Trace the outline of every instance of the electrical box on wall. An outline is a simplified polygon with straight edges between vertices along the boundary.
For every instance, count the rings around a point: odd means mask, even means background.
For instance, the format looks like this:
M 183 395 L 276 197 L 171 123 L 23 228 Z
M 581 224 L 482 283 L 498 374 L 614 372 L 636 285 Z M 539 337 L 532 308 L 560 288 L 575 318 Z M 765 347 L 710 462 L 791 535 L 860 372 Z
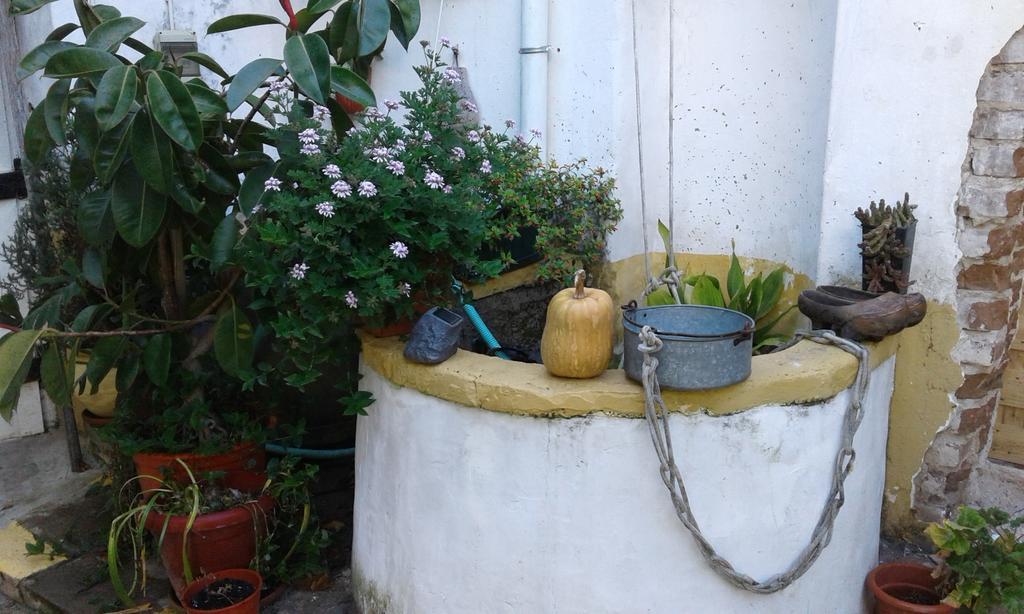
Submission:
M 178 60 L 184 53 L 199 51 L 195 32 L 178 30 L 161 30 L 154 36 L 154 48 L 166 52 L 182 68 L 182 77 L 200 77 L 200 68 L 198 64 L 190 60 Z

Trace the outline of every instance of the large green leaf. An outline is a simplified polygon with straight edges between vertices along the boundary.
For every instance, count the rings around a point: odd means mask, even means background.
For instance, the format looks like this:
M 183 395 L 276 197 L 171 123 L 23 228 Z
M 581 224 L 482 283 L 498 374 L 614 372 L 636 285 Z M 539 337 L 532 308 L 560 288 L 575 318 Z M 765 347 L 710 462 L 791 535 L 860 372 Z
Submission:
M 38 330 L 27 330 L 8 335 L 0 339 L 0 416 L 9 422 L 17 405 L 21 387 L 26 379 L 32 361 L 33 347 L 43 333 Z
M 126 346 L 126 338 L 122 336 L 102 337 L 91 350 L 89 362 L 86 366 L 85 375 L 86 379 L 91 385 L 90 394 L 95 394 L 100 384 L 120 357 Z
M 101 135 L 93 154 L 93 164 L 98 178 L 102 184 L 109 183 L 124 161 L 128 151 L 133 117 L 125 117 L 122 122 L 112 129 L 105 132 Z
M 304 93 L 319 104 L 324 105 L 327 96 L 331 89 L 331 72 L 330 55 L 327 45 L 321 37 L 315 35 L 307 34 L 294 36 L 287 40 L 284 47 L 284 60 L 293 80 Z
M 44 68 L 51 57 L 58 52 L 77 47 L 75 44 L 64 41 L 47 41 L 34 48 L 25 55 L 19 63 L 16 72 L 16 79 L 21 80 L 36 72 Z
M 733 248 L 733 251 L 727 276 L 727 290 L 731 302 L 744 291 L 745 282 L 745 277 L 739 261 Z
M 323 13 L 340 3 L 341 0 L 312 0 L 309 5 L 308 10 L 312 13 Z
M 358 26 L 353 15 L 353 1 L 346 1 L 337 9 L 329 27 L 328 34 L 329 46 L 336 60 L 340 63 L 346 62 L 356 57 L 358 53 L 359 39 Z
M 721 291 L 711 280 L 710 276 L 706 275 L 700 275 L 694 285 L 692 296 L 693 303 L 701 305 L 706 305 L 718 307 L 724 307 L 725 305 Z
M 124 352 L 116 365 L 116 370 L 115 385 L 118 392 L 122 393 L 128 390 L 132 385 L 136 379 L 140 369 L 140 358 L 138 352 Z
M 174 163 L 173 143 L 167 139 L 148 113 L 140 111 L 136 117 L 133 126 L 130 146 L 133 163 L 138 172 L 149 186 L 162 193 L 167 194 L 171 192 Z
M 71 325 L 71 330 L 75 332 L 84 332 L 93 328 L 97 323 L 102 321 L 108 316 L 112 309 L 111 305 L 105 303 L 99 304 L 89 305 L 82 309 L 76 316 Z
M 39 330 L 44 328 L 57 326 L 60 322 L 61 313 L 66 297 L 63 292 L 57 292 L 30 311 L 26 316 L 22 324 L 23 328 Z
M 71 395 L 73 388 L 74 371 L 73 366 L 68 364 L 65 350 L 55 341 L 51 340 L 43 354 L 40 367 L 40 377 L 42 384 L 48 395 L 58 407 L 65 407 L 71 404 Z
M 46 37 L 45 41 L 61 41 L 73 32 L 79 29 L 79 25 L 72 23 L 66 23 L 56 28 Z
M 80 201 L 77 212 L 77 218 L 78 228 L 84 240 L 90 245 L 97 247 L 104 247 L 109 246 L 115 231 L 111 203 L 110 193 L 105 191 L 97 191 L 85 195 Z
M 143 351 L 143 367 L 151 382 L 159 386 L 165 385 L 169 372 L 172 349 L 172 337 L 168 334 L 160 334 L 149 338 Z
M 205 176 L 201 185 L 216 193 L 232 197 L 236 195 L 239 187 L 238 174 L 219 150 L 209 144 L 204 144 L 200 150 L 200 158 L 205 170 Z
M 96 91 L 96 116 L 99 127 L 104 131 L 109 130 L 120 123 L 129 112 L 135 99 L 138 86 L 138 79 L 135 68 L 131 66 L 118 66 L 105 73 L 98 85 Z
M 222 221 L 215 228 L 210 247 L 210 257 L 211 265 L 214 270 L 219 270 L 230 260 L 238 237 L 238 228 L 236 219 L 233 213 L 224 217 Z
M 48 91 L 44 101 L 45 108 L 44 119 L 51 138 L 56 144 L 62 146 L 66 144 L 66 126 L 68 95 L 71 79 L 59 79 L 52 84 Z
M 43 164 L 49 151 L 53 148 L 55 144 L 46 125 L 45 112 L 45 105 L 38 105 L 30 114 L 26 124 L 24 139 L 25 152 L 28 160 L 33 164 L 38 166 Z
M 247 64 L 235 75 L 230 84 L 226 97 L 227 105 L 230 111 L 234 111 L 258 88 L 273 74 L 281 67 L 281 60 L 269 58 L 260 58 Z
M 765 316 L 774 308 L 780 299 L 784 286 L 784 279 L 785 271 L 781 268 L 777 268 L 768 274 L 765 278 L 762 287 L 762 296 L 755 320 Z
M 99 4 L 92 4 L 92 8 L 95 14 L 100 18 L 101 22 L 104 22 L 120 18 L 122 15 L 119 9 L 111 5 Z
M 333 65 L 330 70 L 331 84 L 332 90 L 355 102 L 367 107 L 376 106 L 376 101 L 373 90 L 365 80 L 353 71 L 341 66 Z
M 31 13 L 54 1 L 55 0 L 11 0 L 10 9 L 11 14 L 20 15 Z
M 177 57 L 180 60 L 189 60 L 211 71 L 225 79 L 230 76 L 225 69 L 209 55 L 199 52 L 188 52 Z
M 254 349 L 253 329 L 246 316 L 232 300 L 230 305 L 222 311 L 215 326 L 214 337 L 214 352 L 219 364 L 227 374 L 244 379 L 251 369 Z
M 89 76 L 102 73 L 110 69 L 124 65 L 119 59 L 107 51 L 86 47 L 75 47 L 58 51 L 51 56 L 46 63 L 44 72 L 45 76 L 56 78 Z
M 87 35 L 100 24 L 103 20 L 91 4 L 85 0 L 74 0 L 74 5 L 79 22 L 82 26 L 84 33 Z
M 82 276 L 89 284 L 99 289 L 105 288 L 103 255 L 95 249 L 91 248 L 84 249 L 82 260 Z
M 391 20 L 391 30 L 404 48 L 408 49 L 409 45 L 419 28 L 420 22 L 420 7 L 419 0 L 390 0 Z
M 146 71 L 158 70 L 164 66 L 164 62 L 166 58 L 166 53 L 159 51 L 154 51 L 145 54 L 137 60 L 136 65 L 139 70 Z
M 663 286 L 656 289 L 646 296 L 646 305 L 651 307 L 655 306 L 670 305 L 678 304 L 668 288 Z
M 359 35 L 358 56 L 364 56 L 374 53 L 385 41 L 390 28 L 391 16 L 388 0 L 356 0 L 353 4 L 353 9 L 356 19 L 357 28 Z
M 122 238 L 132 247 L 142 247 L 154 238 L 159 231 L 166 211 L 166 196 L 152 189 L 131 166 L 124 166 L 114 180 L 111 196 L 111 206 L 115 227 Z
M 135 32 L 142 28 L 146 23 L 134 17 L 117 17 L 109 20 L 104 21 L 91 31 L 86 39 L 85 46 L 113 52 L 127 39 Z
M 220 94 L 205 86 L 193 83 L 186 83 L 186 86 L 196 106 L 198 112 L 203 115 L 222 115 L 228 113 L 227 106 L 223 98 Z
M 217 20 L 210 25 L 207 30 L 207 34 L 214 34 L 244 28 L 262 25 L 279 25 L 284 26 L 285 24 L 273 16 L 260 14 L 236 14 Z
M 239 207 L 246 216 L 250 215 L 254 207 L 259 204 L 266 193 L 264 185 L 267 179 L 273 176 L 277 169 L 279 163 L 275 162 L 253 169 L 246 174 L 240 188 L 238 197 Z
M 74 134 L 80 149 L 84 151 L 90 160 L 100 136 L 100 132 L 95 113 L 95 99 L 91 95 L 77 99 L 74 104 L 75 108 L 73 123 Z
M 155 121 L 171 139 L 189 151 L 196 151 L 203 140 L 203 127 L 196 107 L 188 90 L 176 75 L 167 71 L 158 71 L 149 75 L 146 80 L 146 91 Z
M 747 302 L 742 306 L 741 311 L 752 318 L 756 321 L 762 300 L 763 294 L 763 279 L 760 273 L 750 282 Z

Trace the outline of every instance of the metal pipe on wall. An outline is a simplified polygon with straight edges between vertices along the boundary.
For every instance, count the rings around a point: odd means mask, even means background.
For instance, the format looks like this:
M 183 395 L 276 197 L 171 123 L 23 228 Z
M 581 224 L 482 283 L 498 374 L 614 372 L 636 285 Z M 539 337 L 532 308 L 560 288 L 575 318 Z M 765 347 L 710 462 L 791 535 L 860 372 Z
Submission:
M 548 56 L 550 51 L 548 26 L 549 14 L 549 0 L 522 0 L 521 11 L 521 47 L 519 51 L 521 58 L 520 130 L 525 131 L 535 129 L 542 131 L 541 137 L 536 141 L 544 155 L 547 151 L 548 87 Z

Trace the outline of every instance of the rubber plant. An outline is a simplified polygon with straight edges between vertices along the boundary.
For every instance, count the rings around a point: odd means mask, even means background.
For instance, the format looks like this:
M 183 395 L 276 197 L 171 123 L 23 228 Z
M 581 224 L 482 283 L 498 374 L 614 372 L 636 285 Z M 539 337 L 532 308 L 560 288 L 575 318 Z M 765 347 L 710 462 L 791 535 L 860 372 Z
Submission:
M 234 77 L 228 93 L 228 105 L 233 111 L 246 102 L 250 108 L 250 117 L 257 113 L 265 114 L 269 96 L 252 97 L 257 86 L 274 75 L 284 83 L 288 77 L 293 86 L 311 101 L 328 109 L 335 130 L 341 135 L 353 125 L 349 115 L 376 104 L 368 80 L 372 62 L 384 49 L 390 31 L 405 49 L 419 28 L 420 18 L 420 0 L 310 0 L 304 8 L 296 11 L 291 0 L 278 0 L 287 18 L 285 22 L 275 16 L 262 14 L 238 14 L 225 17 L 210 24 L 206 34 L 216 34 L 254 26 L 275 25 L 284 28 L 283 61 L 270 58 L 259 58 L 245 65 Z
M 287 0 L 281 1 L 289 22 L 265 15 L 232 15 L 210 25 L 210 34 L 275 22 L 287 29 L 282 59 L 255 59 L 232 76 L 205 53 L 191 52 L 176 57 L 153 49 L 131 36 L 145 24 L 110 7 L 72 0 L 79 23 L 61 25 L 19 62 L 20 79 L 40 72 L 53 81 L 44 99 L 31 111 L 24 134 L 28 161 L 38 165 L 54 148 L 68 148 L 70 185 L 78 193 L 77 228 L 87 246 L 81 258 L 63 263 L 60 289 L 26 316 L 22 330 L 0 340 L 0 415 L 9 420 L 35 353 L 41 351 L 43 384 L 58 404 L 67 404 L 74 386 L 95 388 L 116 367 L 119 398 L 141 405 L 200 407 L 214 403 L 234 404 L 243 380 L 250 380 L 255 332 L 240 295 L 242 270 L 231 261 L 241 224 L 234 205 L 245 211 L 260 195 L 276 164 L 263 151 L 269 128 L 254 121 L 276 83 L 283 83 L 312 104 L 326 104 L 336 127 L 352 123 L 332 92 L 372 105 L 375 97 L 364 79 L 338 62 L 356 63 L 379 54 L 389 29 L 406 45 L 418 26 L 419 2 L 406 0 L 315 1 L 297 12 Z M 220 78 L 215 87 L 200 79 L 182 80 L 180 64 L 192 60 Z M 73 382 L 73 357 L 85 346 L 92 354 L 83 378 Z M 56 0 L 14 0 L 12 13 L 28 14 Z M 61 318 L 62 307 L 74 301 L 85 305 L 73 318 Z M 331 11 L 335 14 L 323 30 L 310 34 L 308 30 Z M 81 45 L 65 39 L 79 29 L 85 37 Z M 243 119 L 231 116 L 243 103 L 251 108 Z
M 76 195 L 77 231 L 87 246 L 79 259 L 64 261 L 57 291 L 26 315 L 22 331 L 4 338 L 0 348 L 0 414 L 9 419 L 22 381 L 37 347 L 42 350 L 42 383 L 58 404 L 67 405 L 73 385 L 74 358 L 81 347 L 91 349 L 91 358 L 80 386 L 96 386 L 115 367 L 119 392 L 142 400 L 161 390 L 167 403 L 179 403 L 203 398 L 202 382 L 211 377 L 243 375 L 251 364 L 252 328 L 236 297 L 241 271 L 229 262 L 239 223 L 227 212 L 239 189 L 239 175 L 266 163 L 260 126 L 231 118 L 223 90 L 214 89 L 200 79 L 182 80 L 178 61 L 191 58 L 216 73 L 228 74 L 210 57 L 197 52 L 174 58 L 131 37 L 145 24 L 111 7 L 73 0 L 79 23 L 60 26 L 21 60 L 16 71 L 22 79 L 40 71 L 52 82 L 44 99 L 31 111 L 25 131 L 25 151 L 30 164 L 41 164 L 53 149 L 66 148 L 69 159 L 69 182 Z M 22 0 L 13 4 L 14 14 L 27 14 L 54 0 Z M 73 301 L 84 306 L 71 318 L 61 318 L 62 308 Z M 85 41 L 79 45 L 64 38 L 80 29 Z M 192 386 L 181 386 L 184 373 L 192 374 Z

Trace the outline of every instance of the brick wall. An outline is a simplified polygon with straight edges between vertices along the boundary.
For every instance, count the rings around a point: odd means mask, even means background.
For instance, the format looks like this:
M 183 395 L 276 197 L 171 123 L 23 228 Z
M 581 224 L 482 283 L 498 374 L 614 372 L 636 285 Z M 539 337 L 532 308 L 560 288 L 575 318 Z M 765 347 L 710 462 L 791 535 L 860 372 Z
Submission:
M 1018 32 L 987 67 L 977 91 L 978 105 L 970 132 L 968 155 L 963 167 L 963 182 L 957 199 L 958 240 L 962 255 L 957 274 L 957 304 L 961 338 L 952 355 L 962 368 L 963 381 L 954 393 L 955 409 L 948 423 L 936 436 L 925 456 L 922 468 L 915 478 L 914 506 L 919 520 L 935 520 L 964 502 L 969 478 L 982 461 L 988 447 L 1010 341 L 1014 338 L 1024 276 L 1024 92 L 1024 29 Z

